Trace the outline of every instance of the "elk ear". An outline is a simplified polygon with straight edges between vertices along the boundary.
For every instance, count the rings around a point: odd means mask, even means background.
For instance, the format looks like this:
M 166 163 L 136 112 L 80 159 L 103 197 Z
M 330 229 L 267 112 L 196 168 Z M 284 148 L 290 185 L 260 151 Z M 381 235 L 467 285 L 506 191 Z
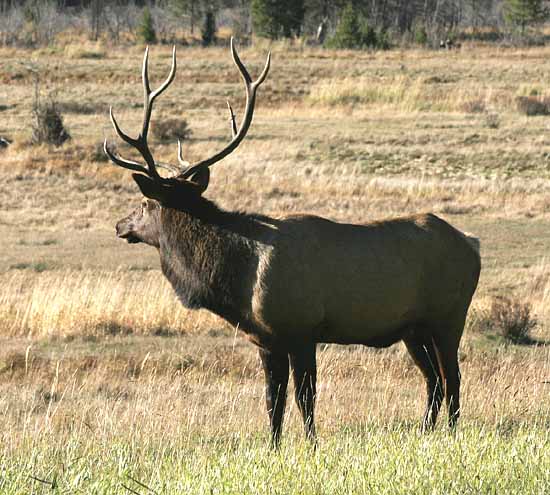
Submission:
M 132 174 L 133 179 L 134 179 L 141 191 L 144 196 L 148 198 L 156 200 L 160 202 L 165 198 L 165 192 L 162 186 L 157 182 L 144 175 L 140 174 Z
M 208 166 L 203 168 L 201 168 L 191 175 L 188 180 L 196 186 L 198 190 L 199 194 L 202 194 L 207 188 L 209 184 L 210 174 Z

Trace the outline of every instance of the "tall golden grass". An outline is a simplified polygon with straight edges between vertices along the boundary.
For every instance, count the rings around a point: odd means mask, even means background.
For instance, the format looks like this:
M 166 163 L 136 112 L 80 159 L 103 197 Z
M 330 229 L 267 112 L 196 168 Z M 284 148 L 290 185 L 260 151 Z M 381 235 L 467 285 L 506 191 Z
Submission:
M 220 325 L 219 320 L 205 312 L 191 312 L 182 307 L 176 300 L 174 293 L 159 271 L 139 271 L 135 273 L 124 271 L 85 271 L 48 271 L 38 274 L 31 271 L 16 271 L 2 277 L 3 290 L 0 296 L 1 333 L 5 336 L 23 336 L 34 339 L 42 339 L 54 337 L 81 337 L 90 336 L 101 337 L 120 334 L 181 334 Z

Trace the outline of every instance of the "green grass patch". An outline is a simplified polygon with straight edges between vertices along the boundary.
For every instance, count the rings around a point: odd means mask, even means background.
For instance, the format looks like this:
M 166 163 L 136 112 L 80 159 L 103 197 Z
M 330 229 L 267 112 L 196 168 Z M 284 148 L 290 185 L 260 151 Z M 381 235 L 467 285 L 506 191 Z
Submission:
M 274 452 L 267 448 L 264 437 L 193 437 L 144 439 L 131 432 L 129 438 L 103 440 L 99 438 L 70 437 L 64 441 L 53 435 L 49 438 L 30 439 L 13 451 L 6 442 L 1 459 L 3 470 L 0 486 L 2 494 L 78 492 L 100 494 L 124 493 L 128 487 L 138 493 L 187 494 L 339 494 L 362 493 L 393 494 L 542 494 L 550 487 L 550 449 L 548 428 L 544 424 L 518 427 L 512 432 L 501 432 L 470 426 L 453 434 L 443 431 L 424 436 L 404 426 L 387 430 L 376 427 L 342 430 L 327 438 L 322 438 L 316 451 L 299 439 L 294 438 L 284 441 L 280 451 Z

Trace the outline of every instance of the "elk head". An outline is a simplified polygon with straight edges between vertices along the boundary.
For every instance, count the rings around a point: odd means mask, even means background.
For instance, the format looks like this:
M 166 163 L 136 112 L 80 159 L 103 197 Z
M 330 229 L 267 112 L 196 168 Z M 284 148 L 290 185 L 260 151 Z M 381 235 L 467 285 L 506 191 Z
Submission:
M 104 145 L 104 151 L 113 163 L 139 173 L 131 174 L 144 196 L 149 199 L 127 217 L 117 223 L 117 235 L 131 242 L 144 242 L 158 247 L 160 212 L 162 207 L 191 212 L 208 186 L 210 177 L 209 167 L 224 158 L 237 148 L 246 135 L 253 118 L 257 89 L 265 79 L 270 67 L 270 52 L 263 70 L 258 79 L 254 82 L 239 57 L 232 37 L 230 46 L 233 60 L 239 71 L 245 85 L 246 101 L 244 116 L 241 124 L 238 128 L 231 104 L 227 103 L 230 115 L 232 139 L 224 148 L 211 156 L 191 165 L 183 159 L 181 143 L 178 139 L 178 156 L 179 167 L 160 165 L 154 159 L 147 142 L 149 127 L 153 104 L 156 98 L 165 91 L 175 78 L 176 68 L 176 53 L 173 49 L 171 70 L 166 80 L 157 90 L 151 91 L 148 76 L 148 48 L 146 48 L 143 62 L 142 75 L 144 90 L 144 112 L 142 129 L 137 138 L 132 138 L 120 129 L 111 107 L 110 118 L 118 137 L 139 151 L 146 165 L 119 156 L 110 149 L 106 139 Z M 157 166 L 177 171 L 172 177 L 162 177 L 157 170 Z

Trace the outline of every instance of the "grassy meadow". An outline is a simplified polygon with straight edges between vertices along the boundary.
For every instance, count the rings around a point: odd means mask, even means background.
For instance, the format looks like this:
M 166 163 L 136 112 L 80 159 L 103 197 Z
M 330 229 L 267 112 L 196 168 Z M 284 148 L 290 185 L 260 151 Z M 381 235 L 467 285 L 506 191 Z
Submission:
M 447 431 L 443 414 L 433 435 L 419 434 L 425 396 L 423 379 L 401 344 L 382 351 L 353 346 L 320 346 L 317 418 L 319 445 L 315 451 L 303 438 L 301 424 L 290 391 L 282 447 L 277 453 L 269 450 L 262 375 L 256 350 L 237 332 L 212 314 L 182 309 L 161 274 L 156 250 L 115 239 L 114 224 L 138 204 L 141 197 L 128 172 L 106 163 L 101 150 L 103 138 L 115 139 L 107 114 L 111 104 L 123 129 L 136 134 L 142 118 L 141 46 L 112 47 L 69 38 L 56 47 L 34 50 L 0 48 L 0 135 L 14 140 L 0 157 L 0 494 L 79 493 L 342 494 L 346 493 L 423 494 L 543 494 L 550 490 L 550 117 L 528 114 L 519 103 L 522 96 L 544 102 L 549 97 L 550 47 L 518 49 L 468 45 L 453 51 L 399 50 L 384 52 L 331 51 L 289 44 L 274 44 L 271 73 L 259 92 L 254 124 L 239 150 L 214 167 L 207 195 L 224 207 L 276 215 L 306 211 L 341 221 L 358 222 L 428 210 L 480 238 L 483 270 L 461 347 L 462 416 L 456 433 Z M 176 81 L 157 102 L 152 124 L 168 119 L 185 119 L 193 133 L 184 143 L 184 157 L 193 162 L 221 147 L 231 137 L 225 100 L 230 99 L 239 118 L 243 108 L 243 88 L 226 48 L 180 48 Z M 36 76 L 43 96 L 54 93 L 72 139 L 59 148 L 29 145 Z M 151 47 L 150 76 L 154 86 L 165 77 L 170 65 L 170 46 Z M 268 45 L 260 43 L 239 52 L 254 76 L 261 69 Z M 176 145 L 152 135 L 150 139 L 157 160 L 176 163 Z M 505 337 L 505 330 L 515 326 L 532 327 L 530 336 L 517 343 Z M 116 142 L 119 151 L 133 155 L 122 143 Z

